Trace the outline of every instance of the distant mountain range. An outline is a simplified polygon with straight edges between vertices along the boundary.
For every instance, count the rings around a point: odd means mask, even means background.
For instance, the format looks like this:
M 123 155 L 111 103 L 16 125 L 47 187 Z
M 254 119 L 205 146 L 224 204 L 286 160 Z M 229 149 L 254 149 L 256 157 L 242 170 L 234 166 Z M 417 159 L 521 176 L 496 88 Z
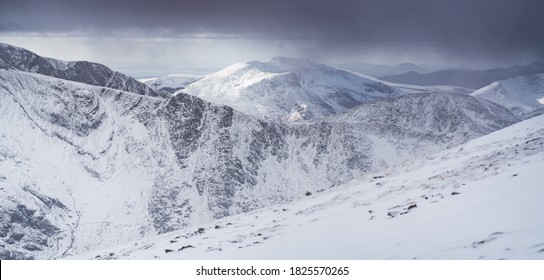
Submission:
M 393 66 L 385 65 L 378 65 L 361 62 L 353 62 L 351 63 L 338 64 L 334 65 L 340 68 L 352 71 L 357 73 L 374 77 L 379 77 L 388 75 L 392 75 L 401 74 L 413 71 L 420 73 L 428 73 L 436 71 L 446 69 L 442 67 L 430 65 L 409 63 L 404 63 Z
M 518 65 L 507 68 L 498 68 L 486 70 L 451 69 L 438 71 L 429 73 L 420 73 L 413 71 L 402 74 L 381 76 L 380 79 L 391 82 L 405 84 L 420 85 L 424 86 L 431 85 L 448 85 L 476 89 L 486 86 L 496 81 L 502 80 L 519 76 L 525 76 L 544 73 L 544 63 L 539 62 L 535 62 L 525 66 Z

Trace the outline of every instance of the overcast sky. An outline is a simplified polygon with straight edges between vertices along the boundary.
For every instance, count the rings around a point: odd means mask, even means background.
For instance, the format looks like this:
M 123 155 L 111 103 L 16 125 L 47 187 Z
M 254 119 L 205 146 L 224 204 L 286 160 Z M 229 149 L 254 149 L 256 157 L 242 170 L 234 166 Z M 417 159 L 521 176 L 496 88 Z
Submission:
M 140 77 L 177 73 L 204 73 L 236 63 L 254 60 L 265 60 L 277 55 L 309 58 L 322 63 L 339 63 L 359 61 L 377 64 L 394 64 L 409 62 L 458 67 L 487 67 L 526 64 L 537 60 L 544 61 L 544 0 L 333 0 L 329 1 L 311 0 L 198 0 L 190 1 L 156 0 L 152 1 L 120 0 L 1 0 L 0 5 L 0 41 L 24 47 L 43 55 L 68 60 L 88 60 L 103 63 L 117 70 Z

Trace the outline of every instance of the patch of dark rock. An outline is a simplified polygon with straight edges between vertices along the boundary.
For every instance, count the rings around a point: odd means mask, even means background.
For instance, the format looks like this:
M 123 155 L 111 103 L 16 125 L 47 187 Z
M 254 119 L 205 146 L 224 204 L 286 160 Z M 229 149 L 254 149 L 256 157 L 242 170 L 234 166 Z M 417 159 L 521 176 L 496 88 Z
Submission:
M 170 253 L 174 251 L 171 249 L 165 249 L 165 251 L 164 249 L 165 253 Z
M 417 208 L 417 204 L 413 204 L 409 206 L 407 210 L 411 210 L 412 209 Z
M 313 194 L 309 191 L 308 191 L 304 194 L 307 196 L 311 196 Z
M 388 216 L 392 218 L 393 218 L 398 215 L 398 212 L 388 212 L 387 215 Z
M 24 245 L 23 248 L 29 251 L 41 251 L 43 250 L 39 247 L 33 244 L 26 244 L 28 245 Z
M 452 197 L 454 195 L 459 195 L 460 193 L 455 191 L 451 193 Z
M 18 251 L 12 250 L 0 250 L 0 260 L 28 260 L 35 259 L 31 256 L 26 255 L 23 253 Z
M 182 246 L 182 247 L 177 250 L 180 251 L 190 248 L 196 248 L 194 246 L 190 245 L 186 245 Z
M 22 233 L 14 233 L 9 237 L 12 239 L 16 241 L 20 241 L 24 236 L 24 234 Z

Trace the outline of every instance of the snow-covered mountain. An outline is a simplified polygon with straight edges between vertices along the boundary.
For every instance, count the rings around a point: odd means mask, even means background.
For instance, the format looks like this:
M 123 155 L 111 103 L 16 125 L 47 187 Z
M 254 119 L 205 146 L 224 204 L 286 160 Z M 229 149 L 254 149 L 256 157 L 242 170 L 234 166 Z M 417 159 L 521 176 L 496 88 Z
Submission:
M 28 72 L 41 74 L 58 78 L 84 83 L 91 85 L 100 86 L 127 91 L 143 95 L 168 97 L 168 94 L 151 88 L 129 76 L 111 69 L 101 64 L 84 61 L 75 61 L 71 62 L 50 58 L 40 56 L 23 48 L 18 47 L 7 44 L 0 43 L 0 69 L 13 69 Z
M 515 122 L 516 118 L 503 108 L 460 94 L 447 94 L 445 104 L 420 115 L 421 108 L 433 108 L 440 93 L 405 96 L 398 103 L 418 111 L 400 110 L 397 117 L 406 119 L 404 127 L 370 121 L 381 117 L 368 114 L 366 120 L 343 120 L 334 117 L 317 123 L 289 125 L 263 121 L 236 111 L 229 107 L 211 104 L 196 97 L 181 93 L 168 99 L 136 94 L 104 87 L 99 87 L 17 70 L 0 70 L 0 213 L 2 217 L 0 227 L 0 259 L 19 258 L 56 258 L 102 248 L 187 227 L 232 215 L 299 199 L 309 192 L 314 193 L 389 165 L 451 147 Z M 374 114 L 384 114 L 379 109 Z
M 544 108 L 544 74 L 537 74 L 530 76 L 523 76 L 495 82 L 472 93 L 471 95 L 477 97 L 488 100 L 501 105 L 511 110 L 516 116 L 522 116 L 530 113 L 536 110 Z
M 538 116 L 451 149 L 420 159 L 408 161 L 321 192 L 315 193 L 301 200 L 197 225 L 190 228 L 106 249 L 71 257 L 77 259 L 346 259 L 544 259 L 544 222 L 542 218 L 544 194 L 544 116 Z
M 204 77 L 200 75 L 178 74 L 171 74 L 164 76 L 151 78 L 147 78 L 139 79 L 140 82 L 144 83 L 153 88 L 157 90 L 167 91 L 165 92 L 173 93 L 180 90 L 185 89 L 186 86 L 197 81 Z
M 364 103 L 383 98 L 397 96 L 405 94 L 440 90 L 440 88 L 425 88 L 413 86 L 394 85 L 372 78 L 334 67 L 321 64 L 317 64 L 307 60 L 282 57 L 275 57 L 265 62 L 254 61 L 246 63 L 235 64 L 220 71 L 209 75 L 189 85 L 182 91 L 214 103 L 230 106 L 237 110 L 265 120 L 279 120 L 291 122 L 295 121 L 314 120 L 339 113 Z M 453 89 L 444 87 L 444 91 L 452 91 Z

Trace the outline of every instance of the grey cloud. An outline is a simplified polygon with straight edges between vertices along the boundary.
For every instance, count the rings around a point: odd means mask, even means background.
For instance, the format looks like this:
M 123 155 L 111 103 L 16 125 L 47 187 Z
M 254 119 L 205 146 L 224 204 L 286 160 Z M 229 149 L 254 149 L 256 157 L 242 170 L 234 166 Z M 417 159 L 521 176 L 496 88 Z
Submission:
M 538 0 L 385 0 L 356 1 L 344 0 L 329 1 L 305 0 L 219 0 L 181 1 L 163 0 L 147 1 L 109 0 L 78 1 L 62 0 L 43 1 L 17 0 L 13 1 L 2 1 L 0 5 L 0 32 L 76 32 L 94 36 L 127 32 L 147 36 L 192 36 L 205 33 L 220 36 L 266 40 L 283 40 L 295 45 L 297 41 L 313 41 L 318 44 L 312 48 L 300 48 L 310 56 L 320 56 L 332 53 L 352 52 L 372 46 L 403 50 L 404 47 L 422 46 L 439 51 L 448 56 L 489 59 L 511 59 L 523 54 L 530 54 L 536 58 L 544 58 L 544 37 L 541 29 L 544 25 L 544 1 Z

